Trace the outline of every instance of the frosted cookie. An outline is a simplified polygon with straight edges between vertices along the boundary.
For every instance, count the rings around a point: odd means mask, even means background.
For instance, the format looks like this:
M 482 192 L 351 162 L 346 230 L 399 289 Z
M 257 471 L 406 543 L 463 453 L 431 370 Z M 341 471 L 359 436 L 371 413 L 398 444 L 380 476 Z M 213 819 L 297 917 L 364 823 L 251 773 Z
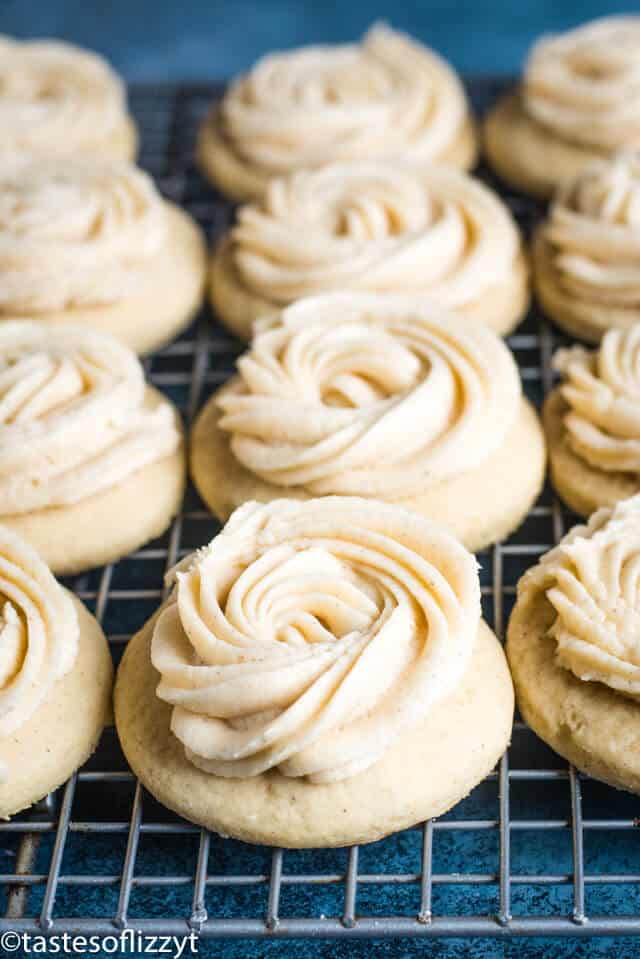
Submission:
M 249 340 L 254 321 L 307 295 L 343 290 L 424 295 L 506 335 L 523 318 L 529 303 L 528 274 L 518 229 L 507 207 L 487 187 L 467 175 L 441 167 L 424 167 L 415 172 L 397 162 L 363 162 L 298 173 L 271 182 L 262 202 L 240 207 L 236 223 L 222 240 L 213 258 L 210 278 L 211 300 L 220 319 L 239 337 Z
M 640 320 L 640 151 L 627 150 L 617 154 L 612 160 L 599 162 L 559 189 L 546 220 L 538 227 L 533 244 L 533 256 L 535 287 L 542 306 L 555 323 L 570 334 L 596 344 L 609 327 L 627 328 Z
M 484 145 L 490 163 L 504 180 L 529 193 L 547 198 L 559 184 L 575 176 L 591 163 L 605 158 L 621 148 L 640 144 L 640 81 L 637 64 L 640 53 L 640 16 L 616 16 L 596 20 L 563 34 L 543 37 L 535 44 L 527 62 L 519 89 L 500 100 L 487 117 L 484 127 Z
M 331 294 L 299 301 L 258 329 L 250 349 L 238 360 L 238 375 L 214 393 L 195 422 L 191 447 L 191 469 L 198 491 L 215 514 L 223 520 L 247 499 L 266 502 L 284 495 L 301 499 L 330 494 L 358 495 L 396 502 L 443 523 L 470 549 L 479 549 L 507 535 L 520 523 L 542 488 L 545 465 L 544 441 L 537 414 L 522 396 L 518 373 L 510 351 L 491 330 L 412 298 L 351 294 Z
M 129 164 L 88 159 L 5 159 L 0 161 L 0 326 L 4 318 L 27 315 L 49 325 L 72 322 L 112 334 L 139 353 L 154 349 L 172 339 L 191 321 L 200 304 L 206 273 L 206 253 L 202 232 L 187 213 L 161 198 L 147 174 Z
M 205 173 L 226 194 L 241 201 L 261 197 L 270 179 L 303 168 L 318 168 L 334 162 L 389 160 L 417 166 L 437 162 L 468 170 L 476 160 L 476 139 L 464 90 L 453 69 L 437 54 L 407 36 L 383 26 L 375 26 L 359 44 L 308 47 L 264 57 L 246 74 L 231 84 L 220 103 L 215 104 L 200 131 L 197 156 Z
M 57 582 L 43 561 L 31 547 L 8 529 L 0 526 L 0 818 L 6 818 L 36 802 L 63 783 L 93 753 L 110 713 L 112 680 L 112 664 L 108 646 L 99 624 L 80 602 Z
M 397 507 L 355 498 L 328 497 L 303 503 L 281 500 L 268 505 L 246 504 L 210 544 L 184 560 L 174 573 L 175 588 L 167 603 L 129 643 L 118 673 L 115 694 L 116 723 L 123 749 L 134 772 L 157 799 L 186 818 L 221 833 L 248 841 L 290 847 L 338 846 L 373 840 L 441 813 L 467 794 L 493 767 L 509 741 L 513 709 L 513 692 L 502 648 L 480 616 L 480 588 L 474 557 L 439 526 Z
M 593 352 L 579 346 L 557 351 L 553 363 L 562 378 L 560 385 L 547 397 L 543 419 L 549 450 L 552 481 L 559 494 L 575 512 L 586 517 L 601 506 L 609 506 L 640 491 L 640 323 L 625 331 L 611 330 L 604 337 L 598 349 Z
M 37 322 L 17 321 L 0 323 L 0 523 L 27 539 L 56 573 L 70 573 L 116 560 L 164 531 L 180 506 L 185 480 L 185 454 L 179 415 L 170 402 L 145 383 L 142 367 L 133 353 L 112 338 L 80 327 L 64 326 L 48 327 Z
M 47 156 L 77 157 L 82 154 L 122 160 L 133 160 L 137 151 L 137 135 L 133 120 L 128 116 L 124 85 L 105 60 L 96 54 L 59 41 L 36 41 L 22 42 L 0 35 L 0 125 L 3 153 L 22 152 Z
M 640 793 L 640 667 L 638 657 L 640 542 L 640 497 L 634 496 L 610 509 L 604 508 L 593 515 L 588 524 L 575 527 L 521 579 L 508 630 L 507 653 L 516 690 L 517 703 L 525 720 L 546 743 L 581 770 L 616 787 Z

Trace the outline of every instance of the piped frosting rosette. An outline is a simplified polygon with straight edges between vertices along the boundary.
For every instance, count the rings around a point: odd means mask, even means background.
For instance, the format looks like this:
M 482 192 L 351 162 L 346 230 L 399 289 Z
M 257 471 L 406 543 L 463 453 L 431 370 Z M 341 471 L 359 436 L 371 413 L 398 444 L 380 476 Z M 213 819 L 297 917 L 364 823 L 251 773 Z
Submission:
M 607 152 L 629 144 L 640 143 L 640 16 L 619 16 L 599 19 L 563 34 L 542 38 L 534 46 L 526 66 L 523 88 L 524 107 L 533 118 L 562 138 L 589 147 L 595 147 Z
M 66 593 L 34 550 L 9 530 L 0 526 L 0 781 L 11 774 L 3 762 L 1 741 L 15 732 L 29 719 L 44 700 L 54 684 L 72 669 L 78 651 L 79 631 L 76 614 L 70 595 Z
M 5 158 L 0 164 L 0 310 L 5 313 L 21 314 L 112 303 L 127 297 L 139 287 L 140 275 L 146 264 L 161 248 L 166 236 L 166 221 L 164 205 L 150 178 L 140 170 L 126 163 L 85 160 L 27 160 Z
M 0 127 L 3 137 L 3 151 L 55 154 L 68 154 L 93 148 L 120 129 L 126 117 L 125 89 L 119 78 L 99 56 L 65 43 L 48 41 L 22 42 L 0 36 Z
M 8 516 L 40 509 L 73 504 L 121 481 L 136 470 L 175 451 L 180 439 L 170 404 L 161 402 L 152 409 L 145 404 L 145 383 L 142 367 L 132 352 L 109 337 L 80 327 L 62 325 L 47 329 L 39 322 L 9 321 L 0 324 L 0 511 Z
M 424 293 L 448 307 L 462 307 L 480 299 L 485 291 L 509 281 L 520 246 L 517 228 L 507 209 L 485 186 L 465 175 L 445 168 L 429 167 L 414 171 L 396 163 L 364 162 L 357 164 L 335 164 L 316 171 L 301 172 L 271 182 L 261 204 L 249 204 L 239 209 L 237 225 L 231 231 L 231 258 L 243 287 L 264 300 L 283 305 L 305 295 L 340 289 Z
M 404 161 L 421 163 L 435 160 L 459 138 L 468 113 L 464 91 L 454 72 L 438 55 L 403 35 L 381 25 L 370 30 L 359 45 L 315 46 L 262 58 L 249 73 L 232 83 L 220 106 L 220 123 L 225 140 L 244 161 L 275 176 L 300 168 L 314 168 L 336 161 L 364 160 L 374 157 L 397 157 Z
M 572 181 L 560 188 L 542 234 L 549 245 L 553 263 L 559 283 L 566 292 L 583 301 L 623 308 L 640 307 L 640 151 L 624 150 L 610 162 L 604 162 L 588 168 Z
M 558 663 L 582 680 L 601 682 L 626 695 L 640 699 L 640 510 L 640 495 L 618 503 L 615 507 L 598 510 L 585 525 L 576 526 L 565 536 L 559 545 L 544 556 L 538 564 L 526 573 L 518 587 L 519 596 L 542 590 L 557 614 L 549 632 L 556 642 Z
M 607 331 L 598 350 L 590 351 L 578 346 L 558 351 L 554 357 L 554 367 L 565 377 L 559 391 L 569 407 L 563 418 L 569 444 L 578 456 L 594 467 L 609 472 L 640 472 L 640 323 L 624 331 L 616 329 Z
M 351 294 L 335 294 L 307 299 L 285 309 L 278 317 L 260 324 L 250 350 L 238 360 L 239 377 L 217 394 L 217 405 L 223 414 L 218 425 L 229 434 L 233 455 L 251 472 L 280 487 L 302 487 L 314 496 L 332 493 L 404 497 L 479 465 L 502 445 L 520 410 L 521 386 L 513 358 L 500 339 L 489 330 L 447 315 L 441 308 L 412 299 Z
M 154 627 L 151 658 L 161 677 L 156 694 L 172 706 L 171 728 L 192 764 L 219 777 L 249 777 L 270 770 L 320 783 L 345 779 L 373 764 L 398 737 L 421 721 L 457 686 L 469 662 L 480 619 L 480 591 L 474 558 L 455 539 L 431 522 L 399 508 L 356 498 L 326 498 L 300 503 L 281 499 L 264 506 L 250 502 L 236 511 L 223 530 L 207 547 L 187 558 L 174 570 L 175 589 Z

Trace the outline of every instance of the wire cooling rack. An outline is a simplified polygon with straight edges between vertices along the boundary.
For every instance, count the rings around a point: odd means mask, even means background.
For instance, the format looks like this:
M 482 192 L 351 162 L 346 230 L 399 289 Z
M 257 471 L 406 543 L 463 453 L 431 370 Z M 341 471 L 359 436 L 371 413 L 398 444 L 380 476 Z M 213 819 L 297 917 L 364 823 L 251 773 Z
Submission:
M 109 934 L 129 926 L 143 933 L 182 935 L 196 930 L 202 937 L 338 937 L 575 935 L 640 933 L 639 800 L 581 776 L 543 745 L 521 721 L 516 722 L 509 752 L 486 780 L 445 816 L 373 844 L 349 849 L 287 851 L 250 846 L 218 837 L 175 817 L 146 794 L 126 767 L 113 729 L 107 730 L 92 760 L 60 790 L 30 811 L 0 825 L 0 930 Z M 230 221 L 232 209 L 200 176 L 193 163 L 194 133 L 217 89 L 205 86 L 133 88 L 130 101 L 142 134 L 141 164 L 154 176 L 163 194 L 187 208 L 214 239 Z M 219 527 L 190 489 L 181 513 L 165 536 L 118 563 L 67 581 L 103 624 L 117 663 L 129 636 L 148 618 L 163 597 L 163 572 L 182 556 L 208 541 Z M 149 378 L 179 405 L 188 424 L 212 390 L 230 374 L 239 346 L 203 311 L 190 331 L 145 362 Z M 521 528 L 502 544 L 480 554 L 484 613 L 502 637 L 519 577 L 573 522 L 547 488 Z M 549 359 L 558 339 L 534 309 L 509 342 L 518 361 L 526 392 L 539 405 L 551 381 Z M 482 112 L 506 84 L 486 77 L 468 83 L 475 108 Z M 532 200 L 500 190 L 526 232 L 541 211 Z

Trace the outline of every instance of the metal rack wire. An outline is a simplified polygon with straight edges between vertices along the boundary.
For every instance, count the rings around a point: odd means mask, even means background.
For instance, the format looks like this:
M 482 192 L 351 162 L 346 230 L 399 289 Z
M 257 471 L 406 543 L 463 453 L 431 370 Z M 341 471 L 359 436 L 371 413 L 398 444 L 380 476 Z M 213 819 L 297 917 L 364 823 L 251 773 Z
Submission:
M 128 926 L 147 933 L 180 935 L 195 930 L 203 937 L 327 937 L 581 935 L 640 933 L 638 849 L 638 800 L 582 777 L 539 742 L 521 721 L 516 722 L 509 752 L 483 784 L 446 816 L 371 845 L 347 850 L 273 851 L 219 838 L 176 818 L 145 793 L 126 767 L 113 730 L 107 730 L 93 759 L 61 789 L 30 811 L 0 825 L 0 929 L 108 934 Z M 133 88 L 131 104 L 142 133 L 142 165 L 154 175 L 162 193 L 185 206 L 214 238 L 229 221 L 232 208 L 199 177 L 192 160 L 196 128 L 216 90 L 209 86 Z M 218 526 L 190 489 L 183 510 L 166 535 L 117 564 L 74 578 L 69 583 L 103 623 L 118 662 L 124 643 L 161 601 L 163 572 L 180 557 L 211 538 Z M 239 346 L 203 312 L 192 329 L 166 349 L 145 361 L 150 380 L 170 395 L 189 421 L 214 387 L 229 375 Z M 520 574 L 559 538 L 571 521 L 547 488 L 524 524 L 508 541 L 480 555 L 485 616 L 502 636 Z M 528 394 L 538 405 L 550 384 L 550 357 L 557 338 L 534 310 L 510 341 Z M 468 86 L 476 109 L 482 110 L 504 87 L 503 80 L 473 79 Z M 525 231 L 540 213 L 533 201 L 501 191 Z

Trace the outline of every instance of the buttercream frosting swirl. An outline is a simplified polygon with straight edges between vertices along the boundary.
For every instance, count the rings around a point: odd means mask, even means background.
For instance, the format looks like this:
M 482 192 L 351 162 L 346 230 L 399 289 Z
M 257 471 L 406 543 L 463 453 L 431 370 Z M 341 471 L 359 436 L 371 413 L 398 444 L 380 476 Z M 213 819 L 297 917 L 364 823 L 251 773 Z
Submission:
M 220 106 L 221 131 L 236 153 L 246 161 L 276 176 L 298 168 L 319 167 L 326 163 L 394 156 L 410 163 L 437 160 L 460 136 L 468 111 L 464 90 L 452 69 L 438 55 L 408 37 L 381 25 L 371 29 L 359 45 L 314 46 L 264 57 L 249 72 L 232 83 Z
M 600 682 L 628 696 L 640 698 L 640 494 L 609 508 L 603 508 L 594 513 L 587 524 L 575 527 L 523 577 L 518 587 L 518 597 L 542 591 L 557 613 L 548 633 L 556 642 L 558 663 L 582 680 Z
M 76 613 L 71 597 L 57 582 L 46 565 L 33 549 L 7 528 L 0 526 L 0 778 L 10 780 L 11 770 L 7 768 L 2 756 L 2 740 L 16 732 L 33 714 L 46 697 L 56 682 L 71 670 L 77 655 L 79 630 Z
M 172 706 L 171 728 L 194 765 L 219 777 L 249 777 L 271 770 L 321 783 L 345 779 L 373 764 L 402 733 L 424 719 L 455 688 L 468 665 L 480 619 L 480 592 L 474 557 L 438 525 L 396 507 L 355 498 L 326 498 L 302 503 L 281 499 L 266 505 L 248 503 L 235 512 L 220 535 L 177 567 L 175 591 L 154 626 L 151 658 L 161 677 L 156 694 Z
M 523 99 L 526 110 L 533 118 L 564 139 L 586 146 L 608 151 L 640 142 L 640 16 L 614 16 L 596 20 L 560 35 L 543 37 L 534 45 L 526 66 L 523 88 Z
M 115 485 L 140 468 L 173 452 L 181 441 L 171 407 L 165 400 L 148 406 L 143 370 L 134 353 L 110 337 L 79 327 L 62 325 L 47 329 L 35 321 L 6 321 L 0 325 L 0 511 L 6 516 L 50 507 L 70 505 Z
M 497 197 L 480 182 L 447 168 L 429 167 L 414 171 L 390 161 L 332 165 L 318 171 L 301 171 L 269 183 L 263 202 L 241 207 L 231 237 L 233 263 L 246 289 L 281 306 L 305 295 L 341 289 L 424 293 L 448 307 L 462 307 L 479 299 L 485 291 L 510 279 L 519 249 L 518 230 L 509 212 Z
M 627 150 L 616 155 L 611 162 L 603 162 L 588 168 L 573 181 L 560 188 L 544 228 L 544 237 L 550 245 L 553 264 L 560 284 L 567 293 L 582 300 L 623 308 L 640 307 L 640 152 Z
M 18 41 L 0 35 L 0 124 L 3 152 L 21 152 L 71 155 L 79 151 L 95 150 L 110 135 L 118 131 L 126 117 L 126 103 L 124 87 L 120 79 L 104 60 L 97 55 L 69 44 L 51 41 Z
M 219 392 L 216 402 L 223 414 L 218 425 L 229 433 L 232 453 L 249 471 L 281 487 L 301 487 L 315 496 L 330 493 L 379 495 L 395 498 L 418 492 L 446 478 L 473 469 L 500 447 L 518 414 L 521 390 L 515 363 L 504 343 L 490 330 L 447 315 L 441 308 L 408 298 L 352 294 L 329 294 L 300 301 L 270 320 L 259 323 L 251 347 L 238 361 L 239 377 Z
M 557 351 L 554 357 L 554 368 L 564 376 L 560 391 L 569 408 L 563 419 L 568 441 L 574 452 L 593 467 L 610 472 L 640 472 L 640 323 L 625 330 L 611 329 L 604 336 L 598 349 L 591 351 L 579 346 Z
M 122 300 L 138 289 L 146 262 L 159 251 L 165 239 L 166 221 L 164 205 L 151 180 L 144 172 L 127 163 L 89 160 L 14 160 L 0 161 L 0 311 L 17 314 L 105 304 Z

